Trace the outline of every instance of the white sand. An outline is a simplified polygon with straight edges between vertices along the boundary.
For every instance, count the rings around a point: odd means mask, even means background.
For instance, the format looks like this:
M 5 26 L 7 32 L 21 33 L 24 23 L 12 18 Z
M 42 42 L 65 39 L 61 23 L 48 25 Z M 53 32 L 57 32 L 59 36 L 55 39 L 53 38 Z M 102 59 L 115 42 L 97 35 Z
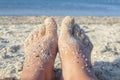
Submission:
M 96 74 L 99 79 L 100 80 L 120 80 L 120 18 L 118 17 L 75 17 L 77 23 L 81 24 L 81 28 L 83 28 L 86 32 L 86 33 L 90 38 L 94 46 L 92 53 L 92 63 L 95 70 Z M 24 59 L 24 50 L 23 45 L 24 41 L 28 35 L 31 31 L 42 23 L 46 17 L 47 16 L 31 17 L 9 17 L 5 16 L 7 17 L 0 17 L 0 79 L 6 77 L 15 77 L 16 79 L 20 79 L 20 75 L 22 70 L 22 66 Z M 58 28 L 58 33 L 60 30 L 60 25 L 63 18 L 64 17 L 54 17 L 56 20 L 58 24 L 59 30 Z M 61 68 L 60 63 L 59 54 L 56 59 L 55 66 L 57 68 Z

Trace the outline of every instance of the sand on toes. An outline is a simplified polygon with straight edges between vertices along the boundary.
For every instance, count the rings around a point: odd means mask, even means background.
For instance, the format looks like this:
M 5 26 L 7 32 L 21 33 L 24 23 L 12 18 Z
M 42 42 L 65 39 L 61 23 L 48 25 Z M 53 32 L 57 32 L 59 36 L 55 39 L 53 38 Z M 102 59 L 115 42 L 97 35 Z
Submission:
M 59 36 L 58 45 L 60 54 L 62 63 L 62 76 L 63 80 L 97 80 L 95 76 L 91 66 L 91 62 L 90 57 L 92 48 L 93 48 L 92 44 L 89 39 L 85 34 L 83 30 L 81 29 L 80 29 L 79 25 L 77 25 L 72 17 L 66 16 L 68 17 L 65 17 L 63 21 L 62 21 L 60 37 Z
M 21 80 L 53 80 L 53 67 L 54 61 L 57 51 L 57 27 L 56 23 L 53 18 L 47 18 L 42 26 L 37 29 L 34 30 L 27 39 L 25 43 L 25 59 L 22 73 L 21 78 Z

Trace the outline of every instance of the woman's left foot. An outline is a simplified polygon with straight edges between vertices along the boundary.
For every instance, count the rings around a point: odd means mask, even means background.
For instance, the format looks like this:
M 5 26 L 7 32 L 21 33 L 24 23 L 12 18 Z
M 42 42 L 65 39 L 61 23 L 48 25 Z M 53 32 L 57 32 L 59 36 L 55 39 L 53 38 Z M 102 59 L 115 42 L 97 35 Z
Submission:
M 58 44 L 57 35 L 57 25 L 53 18 L 48 18 L 44 21 L 46 22 L 42 25 L 43 26 L 39 28 L 32 32 L 32 33 L 27 39 L 25 43 L 25 58 L 23 70 L 21 78 L 21 80 L 53 80 L 53 71 L 54 61 L 56 56 Z

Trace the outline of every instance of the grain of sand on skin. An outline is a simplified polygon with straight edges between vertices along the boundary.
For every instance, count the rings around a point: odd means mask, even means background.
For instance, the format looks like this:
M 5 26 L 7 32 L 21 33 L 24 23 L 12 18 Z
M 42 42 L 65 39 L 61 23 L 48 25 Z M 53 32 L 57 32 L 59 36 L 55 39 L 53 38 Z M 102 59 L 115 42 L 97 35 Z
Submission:
M 88 37 L 85 35 L 83 30 L 81 29 L 80 28 L 78 24 L 75 24 L 74 19 L 72 17 L 66 16 L 68 17 L 65 17 L 62 23 L 61 32 L 60 36 L 59 41 L 58 40 L 60 54 L 62 62 L 62 66 L 63 80 L 74 80 L 72 79 L 77 80 L 81 79 L 84 80 L 84 79 L 87 80 L 92 79 L 97 80 L 92 69 L 91 64 L 91 58 L 90 60 L 91 51 L 93 47 L 93 46 Z M 70 67 L 67 67 L 68 66 Z
M 81 17 L 83 16 L 79 17 L 75 17 L 76 22 L 80 25 L 82 25 L 80 27 L 85 30 L 85 32 L 89 37 L 94 46 L 91 55 L 92 64 L 95 71 L 95 73 L 99 80 L 120 80 L 120 56 L 120 26 L 120 17 L 90 17 L 92 16 L 86 17 Z M 2 79 L 6 77 L 13 77 L 17 80 L 20 80 L 20 77 L 22 70 L 24 58 L 24 51 L 23 44 L 29 33 L 33 31 L 35 28 L 43 23 L 45 18 L 49 17 L 47 16 L 23 16 L 25 17 L 20 16 L 20 17 L 0 16 L 0 79 Z M 58 53 L 56 58 L 55 65 L 55 72 L 60 76 L 58 73 L 59 73 L 59 69 L 61 69 L 61 64 L 59 55 Z M 60 32 L 60 28 L 61 22 L 62 21 L 64 17 L 58 16 L 53 16 L 53 17 L 56 21 L 58 25 L 58 33 Z
M 53 80 L 53 67 L 55 58 L 57 51 L 57 26 L 55 20 L 51 18 L 47 18 L 45 21 L 44 25 L 40 28 L 39 28 L 34 31 L 33 32 L 27 39 L 25 43 L 25 60 L 24 64 L 23 69 L 21 80 Z

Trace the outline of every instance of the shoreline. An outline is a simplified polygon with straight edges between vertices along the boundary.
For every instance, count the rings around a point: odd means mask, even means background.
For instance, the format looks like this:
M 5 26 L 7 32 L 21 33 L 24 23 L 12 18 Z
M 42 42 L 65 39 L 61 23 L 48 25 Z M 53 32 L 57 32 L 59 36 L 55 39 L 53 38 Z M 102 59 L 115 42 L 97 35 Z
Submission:
M 46 17 L 50 17 L 48 16 L 0 16 L 0 25 L 4 25 L 15 24 L 41 24 Z M 100 16 L 96 17 L 98 16 L 73 16 L 76 20 L 77 21 L 79 22 L 78 23 L 83 24 L 102 24 L 109 25 L 113 24 L 120 23 L 120 15 L 119 17 L 115 16 L 117 17 L 109 16 L 98 17 Z M 63 16 L 50 16 L 54 18 L 55 18 L 56 21 L 60 21 L 65 17 Z M 79 19 L 79 21 L 77 20 Z

